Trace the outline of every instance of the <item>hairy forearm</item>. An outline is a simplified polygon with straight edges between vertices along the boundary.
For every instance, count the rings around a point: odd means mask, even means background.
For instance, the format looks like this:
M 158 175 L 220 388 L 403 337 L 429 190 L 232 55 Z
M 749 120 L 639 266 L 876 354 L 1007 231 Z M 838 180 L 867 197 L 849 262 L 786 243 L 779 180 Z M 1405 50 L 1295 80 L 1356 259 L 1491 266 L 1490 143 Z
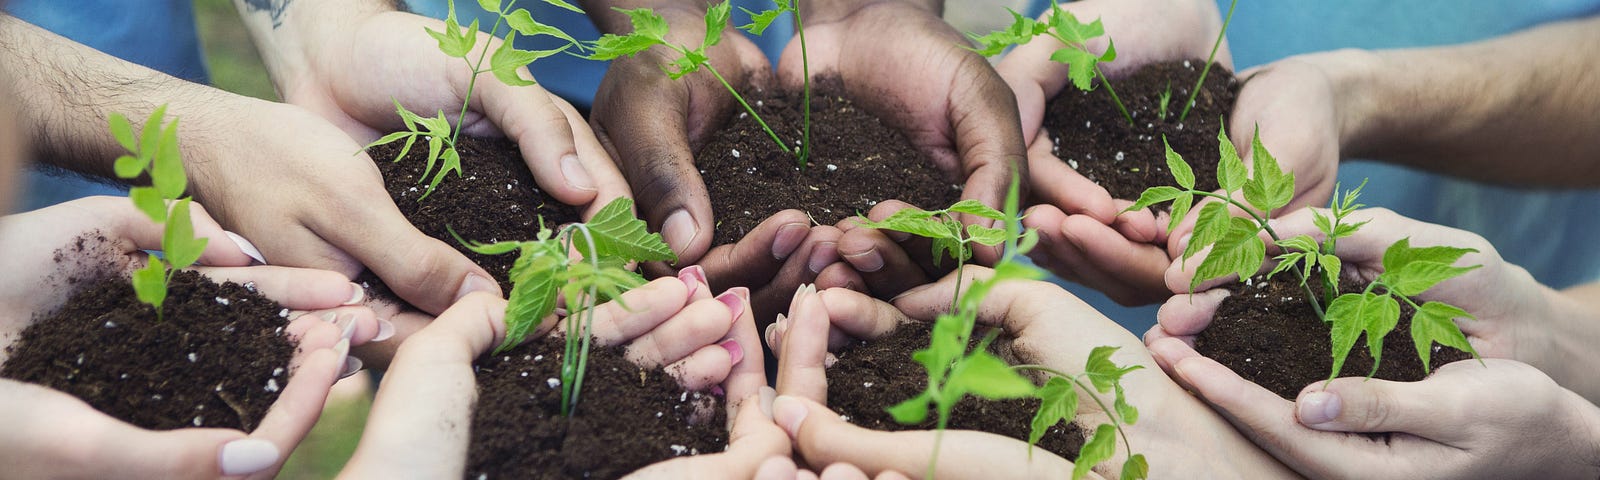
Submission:
M 1346 157 L 1384 159 L 1449 174 L 1505 184 L 1568 187 L 1600 187 L 1600 121 L 1600 75 L 1600 55 L 1600 17 L 1544 25 L 1518 34 L 1458 46 L 1382 51 L 1351 61 L 1352 68 L 1341 74 L 1356 78 L 1350 96 L 1342 99 L 1352 113 L 1344 131 Z
M 344 46 L 324 41 L 330 34 L 350 27 L 356 19 L 379 13 L 399 10 L 398 0 L 233 0 L 240 15 L 261 55 L 278 93 L 283 97 L 298 82 L 309 80 L 313 74 L 310 65 L 312 52 L 318 48 L 340 48 Z

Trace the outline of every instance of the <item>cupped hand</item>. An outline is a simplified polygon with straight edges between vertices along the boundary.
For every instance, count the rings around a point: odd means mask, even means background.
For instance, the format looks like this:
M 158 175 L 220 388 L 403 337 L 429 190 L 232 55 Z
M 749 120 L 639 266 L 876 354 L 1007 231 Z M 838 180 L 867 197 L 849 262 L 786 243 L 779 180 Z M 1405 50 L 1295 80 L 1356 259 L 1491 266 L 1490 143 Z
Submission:
M 769 419 L 771 393 L 762 394 L 766 377 L 747 293 L 739 288 L 714 297 L 700 274 L 688 273 L 678 278 L 660 278 L 621 296 L 627 308 L 614 301 L 595 308 L 593 330 L 598 346 L 626 344 L 626 358 L 644 367 L 663 367 L 687 389 L 721 386 L 730 400 L 730 447 L 726 452 L 676 459 L 646 468 L 639 475 L 675 477 L 695 473 L 717 472 L 732 478 L 749 478 L 765 459 L 789 452 L 788 441 Z M 506 301 L 494 295 L 470 295 L 401 346 L 375 401 L 361 444 L 340 476 L 354 478 L 420 475 L 434 477 L 459 476 L 465 467 L 473 403 L 477 395 L 472 360 L 503 341 Z
M 1308 385 L 1293 403 L 1244 379 L 1221 364 L 1199 355 L 1178 339 L 1165 338 L 1150 345 L 1168 372 L 1223 414 L 1255 442 L 1303 475 L 1313 478 L 1591 478 L 1600 473 L 1600 409 L 1529 365 L 1508 360 L 1462 361 L 1440 367 L 1432 377 L 1413 383 L 1347 378 Z

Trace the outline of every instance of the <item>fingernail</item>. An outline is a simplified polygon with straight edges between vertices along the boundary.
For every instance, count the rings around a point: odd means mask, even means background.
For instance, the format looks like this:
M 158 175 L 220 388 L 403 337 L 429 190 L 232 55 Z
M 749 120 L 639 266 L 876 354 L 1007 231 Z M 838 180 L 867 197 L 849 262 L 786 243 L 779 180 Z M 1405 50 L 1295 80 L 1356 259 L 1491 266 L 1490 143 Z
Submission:
M 560 158 L 560 167 L 568 185 L 574 189 L 595 191 L 593 180 L 579 159 L 577 155 L 573 154 L 569 154 Z
M 936 284 L 931 283 L 918 286 L 905 291 L 887 301 L 892 304 L 902 298 L 916 294 L 934 287 Z
M 365 289 L 360 285 L 352 282 L 350 284 L 352 291 L 350 298 L 343 304 L 347 306 L 360 304 L 365 299 Z
M 351 340 L 356 327 L 354 314 L 346 314 L 341 317 L 336 324 L 341 330 L 341 338 L 345 340 Z
M 231 231 L 224 231 L 225 235 L 229 237 L 238 247 L 242 252 L 259 264 L 266 264 L 264 257 L 257 248 L 253 244 L 243 237 Z
M 688 297 L 692 298 L 701 284 L 708 284 L 704 270 L 700 265 L 694 265 L 681 270 L 678 277 L 685 285 L 688 289 Z
M 693 217 L 685 209 L 678 209 L 669 215 L 663 223 L 662 232 L 664 239 L 675 252 L 684 252 L 697 237 L 699 233 Z
M 884 267 L 884 260 L 874 247 L 864 252 L 853 254 L 848 254 L 844 256 L 858 272 L 865 273 L 877 272 Z
M 740 344 L 735 340 L 730 339 L 719 344 L 719 346 L 728 351 L 731 358 L 731 365 L 737 365 L 744 357 L 743 350 Z
M 734 287 L 715 298 L 724 304 L 728 308 L 732 315 L 733 321 L 737 321 L 744 311 L 744 305 L 748 297 L 749 288 L 743 287 Z
M 276 445 L 264 439 L 246 438 L 228 442 L 222 446 L 218 457 L 219 465 L 224 475 L 229 476 L 254 474 L 275 464 L 280 457 L 280 453 Z
M 763 414 L 769 419 L 773 418 L 773 403 L 778 394 L 771 386 L 763 386 L 758 390 L 759 398 L 759 406 Z
M 785 313 L 778 313 L 775 320 L 774 325 L 786 325 L 788 318 Z
M 825 368 L 831 368 L 836 364 L 838 360 L 835 354 L 831 353 L 826 353 L 823 364 Z
M 814 274 L 820 273 L 825 268 L 838 260 L 837 247 L 836 242 L 819 242 L 813 249 L 810 257 L 808 261 L 808 269 Z
M 327 323 L 336 324 L 338 317 L 337 312 L 329 311 L 318 316 Z
M 334 352 L 339 356 L 341 364 L 348 356 L 349 348 L 350 348 L 348 339 L 342 339 L 333 346 Z
M 777 342 L 777 338 L 776 338 L 778 323 L 774 323 L 766 326 L 763 334 L 766 342 L 769 348 L 776 348 Z
M 1297 411 L 1300 422 L 1308 426 L 1314 426 L 1332 421 L 1338 416 L 1342 407 L 1342 402 L 1336 394 L 1324 391 L 1315 391 L 1302 396 L 1297 403 Z
M 347 378 L 355 374 L 361 370 L 363 366 L 363 362 L 359 358 L 346 356 L 344 364 L 339 377 L 340 379 Z
M 381 319 L 377 320 L 379 329 L 377 335 L 370 342 L 381 342 L 392 338 L 395 332 L 395 328 L 391 321 Z
M 1178 242 L 1178 247 L 1180 251 L 1187 251 L 1190 242 L 1192 238 L 1192 233 L 1186 234 L 1181 237 Z
M 796 223 L 783 225 L 777 233 L 772 248 L 772 254 L 775 260 L 784 260 L 794 253 L 804 239 L 808 231 L 807 225 Z
M 802 400 L 786 395 L 780 395 L 773 400 L 773 418 L 786 432 L 793 439 L 798 437 L 800 427 L 808 413 L 808 409 Z
M 491 280 L 474 273 L 466 276 L 461 284 L 455 299 L 457 301 L 474 292 L 494 292 L 499 285 Z

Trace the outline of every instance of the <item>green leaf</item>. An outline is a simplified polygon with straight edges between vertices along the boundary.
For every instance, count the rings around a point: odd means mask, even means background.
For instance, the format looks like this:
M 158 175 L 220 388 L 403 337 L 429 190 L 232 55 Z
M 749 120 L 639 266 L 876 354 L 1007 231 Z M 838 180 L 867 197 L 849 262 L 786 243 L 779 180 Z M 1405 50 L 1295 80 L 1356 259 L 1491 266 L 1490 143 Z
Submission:
M 158 147 L 167 108 L 167 104 L 162 104 L 153 110 L 142 127 L 138 151 L 141 158 L 147 160 L 151 159 Z
M 1410 246 L 1409 237 L 1400 240 L 1393 244 L 1385 251 L 1382 262 L 1385 271 L 1397 271 L 1406 269 L 1410 264 L 1420 262 L 1428 262 L 1448 265 L 1452 265 L 1468 253 L 1477 253 L 1477 249 L 1440 246 L 1415 248 Z
M 1279 255 L 1273 258 L 1279 262 L 1267 275 L 1268 278 L 1273 277 L 1282 272 L 1287 271 L 1301 264 L 1300 262 L 1304 261 L 1306 253 L 1300 252 L 1293 252 Z
M 590 257 L 592 239 L 592 251 L 601 257 L 619 257 L 641 262 L 654 261 L 676 261 L 676 256 L 658 233 L 649 233 L 647 224 L 633 215 L 633 200 L 625 198 L 617 198 L 604 206 L 584 225 L 589 235 L 583 235 L 581 229 L 573 234 L 573 242 L 578 251 L 586 257 Z
M 723 30 L 727 28 L 731 12 L 731 3 L 727 0 L 709 6 L 705 15 L 705 35 L 702 45 L 696 51 L 703 54 L 706 50 L 720 42 Z
M 1050 25 L 1054 30 L 1055 34 L 1065 43 L 1082 45 L 1091 39 L 1104 35 L 1104 30 L 1102 22 L 1099 18 L 1088 24 L 1081 23 L 1072 12 L 1055 6 L 1052 10 Z
M 968 237 L 970 241 L 984 245 L 991 246 L 997 246 L 1003 244 L 1008 239 L 1005 230 L 986 227 L 975 225 L 967 225 Z
M 1303 234 L 1276 242 L 1277 245 L 1285 249 L 1306 253 L 1318 253 L 1319 247 L 1315 239 L 1307 235 Z
M 1225 192 L 1232 193 L 1242 188 L 1248 180 L 1248 172 L 1243 161 L 1238 154 L 1232 141 L 1227 135 L 1225 122 L 1219 122 L 1218 147 L 1220 156 L 1217 171 L 1219 185 Z
M 593 60 L 609 60 L 624 56 L 634 55 L 656 45 L 665 44 L 665 36 L 668 31 L 668 25 L 663 18 L 647 7 L 637 9 L 614 9 L 629 16 L 634 31 L 627 35 L 605 34 L 593 44 L 593 53 L 586 58 Z
M 968 393 L 991 400 L 1010 399 L 1034 396 L 1036 388 L 1033 383 L 1010 368 L 1008 364 L 993 354 L 982 351 L 978 351 L 958 362 L 958 366 L 952 371 L 946 385 L 948 391 Z
M 1230 216 L 1226 204 L 1219 202 L 1211 202 L 1201 208 L 1193 231 L 1190 238 L 1190 242 L 1183 252 L 1181 259 L 1187 260 L 1204 248 L 1214 244 L 1221 239 L 1228 233 L 1231 223 Z
M 1312 224 L 1320 231 L 1324 233 L 1327 238 L 1335 238 L 1334 231 L 1334 221 L 1320 211 L 1312 210 L 1313 218 Z
M 1342 267 L 1342 262 L 1340 258 L 1331 254 L 1319 254 L 1316 261 L 1324 273 L 1327 284 L 1336 287 L 1339 283 Z
M 1121 347 L 1107 346 L 1099 346 L 1092 349 L 1086 363 L 1084 372 L 1098 391 L 1104 393 L 1112 391 L 1113 387 L 1125 374 L 1142 368 L 1142 366 L 1135 365 L 1124 367 L 1119 367 L 1109 358 Z
M 1041 400 L 1040 406 L 1032 420 L 1029 437 L 1029 446 L 1036 445 L 1053 425 L 1065 421 L 1069 422 L 1075 417 L 1078 403 L 1078 396 L 1075 388 L 1069 381 L 1060 377 L 1051 377 L 1044 386 L 1038 389 L 1037 395 Z
M 448 56 L 458 58 L 465 58 L 475 45 L 479 28 L 479 21 L 474 19 L 466 31 L 463 31 L 452 6 L 446 18 L 443 32 L 424 27 L 427 33 L 436 40 L 439 50 Z
M 163 251 L 168 263 L 175 269 L 181 269 L 186 268 L 194 264 L 202 254 L 208 242 L 207 238 L 196 238 L 191 220 L 191 199 L 185 198 L 174 204 L 168 220 L 164 226 L 164 234 L 162 240 Z
M 940 376 L 950 368 L 951 363 L 963 353 L 965 345 L 963 337 L 966 323 L 962 317 L 954 314 L 942 314 L 937 318 L 930 336 L 929 348 L 923 350 L 929 353 L 919 361 L 930 373 L 936 373 Z
M 147 215 L 153 221 L 157 223 L 167 222 L 167 205 L 164 198 L 152 187 L 132 187 L 129 191 L 129 197 L 136 207 Z
M 1092 81 L 1096 74 L 1095 68 L 1099 57 L 1074 47 L 1069 46 L 1056 51 L 1049 57 L 1052 61 L 1065 64 L 1069 66 L 1068 77 L 1077 89 L 1085 91 L 1092 90 Z
M 954 235 L 942 221 L 933 218 L 935 213 L 913 208 L 907 208 L 898 211 L 881 221 L 862 221 L 861 226 L 868 228 L 901 232 L 932 239 L 952 239 Z
M 497 13 L 501 11 L 501 0 L 478 0 L 479 5 L 484 11 Z M 449 0 L 449 4 L 452 10 L 453 8 L 453 0 Z
M 764 32 L 785 10 L 781 8 L 763 11 L 759 13 L 740 7 L 751 19 L 751 23 L 737 27 L 741 29 L 756 35 L 762 35 Z
M 1253 221 L 1236 217 L 1230 217 L 1230 228 L 1226 235 L 1215 243 L 1209 253 L 1197 268 L 1190 286 L 1191 290 L 1201 282 L 1235 273 L 1242 279 L 1252 276 L 1259 270 L 1265 259 L 1265 244 L 1257 235 L 1258 227 Z
M 1007 218 L 1006 214 L 985 205 L 980 201 L 973 199 L 966 199 L 958 202 L 950 206 L 946 211 L 953 213 L 960 213 L 969 214 L 993 220 L 1003 220 Z
M 142 302 L 150 305 L 159 311 L 167 295 L 166 277 L 167 269 L 164 263 L 158 258 L 150 257 L 146 266 L 133 272 L 131 276 L 131 280 L 138 299 Z
M 1373 358 L 1375 372 L 1381 358 L 1383 338 L 1397 325 L 1400 313 L 1398 303 L 1388 295 L 1367 292 L 1341 295 L 1328 306 L 1325 316 L 1332 324 L 1333 369 L 1328 379 L 1337 378 L 1351 349 L 1360 335 L 1365 333 L 1370 354 Z
M 505 22 L 520 35 L 532 37 L 542 35 L 552 36 L 566 41 L 570 44 L 582 48 L 582 44 L 568 33 L 556 27 L 545 24 L 534 19 L 526 9 L 518 9 L 505 16 Z
M 923 423 L 927 419 L 928 413 L 928 405 L 930 400 L 928 395 L 925 391 L 922 395 L 904 401 L 888 408 L 886 410 L 898 423 L 906 425 L 915 425 Z
M 388 134 L 362 148 L 365 150 L 370 149 L 373 147 L 395 142 L 403 138 L 414 138 L 417 134 L 417 133 L 406 131 L 401 131 Z M 403 154 L 399 156 L 403 158 Z
M 1142 454 L 1135 454 L 1124 463 L 1121 475 L 1121 480 L 1139 480 L 1148 478 L 1149 466 L 1145 456 Z
M 982 36 L 968 35 L 980 47 L 972 50 L 983 56 L 993 56 L 1001 53 L 1010 46 L 1026 44 L 1034 37 L 1049 30 L 1050 24 L 1042 23 L 1008 8 L 1007 10 L 1013 17 L 1013 23 L 1008 27 L 1002 30 L 998 30 Z
M 187 181 L 178 144 L 177 135 L 179 120 L 175 119 L 163 129 L 153 157 L 153 163 L 150 169 L 152 184 L 166 199 L 175 199 L 182 196 L 187 187 Z
M 505 41 L 493 54 L 490 59 L 491 71 L 497 79 L 510 86 L 527 86 L 537 84 L 536 80 L 522 79 L 519 70 L 537 60 L 565 51 L 571 45 L 564 45 L 558 48 L 546 50 L 523 50 L 514 48 L 512 41 Z
M 520 254 L 507 275 L 513 286 L 509 296 L 505 320 L 507 331 L 504 342 L 496 349 L 497 353 L 513 347 L 525 339 L 528 334 L 536 330 L 540 323 L 555 310 L 559 283 L 558 277 L 566 263 L 566 252 L 555 242 L 526 242 L 521 245 Z
M 1480 357 L 1453 319 L 1460 318 L 1475 320 L 1473 315 L 1455 306 L 1436 301 L 1425 303 L 1418 308 L 1411 320 L 1410 331 L 1417 352 L 1424 365 L 1425 372 L 1430 371 L 1432 343 L 1437 343 L 1471 353 L 1475 357 Z
M 1285 206 L 1292 200 L 1294 193 L 1294 174 L 1284 173 L 1275 159 L 1262 144 L 1258 127 L 1252 141 L 1254 177 L 1242 187 L 1246 200 L 1265 214 L 1270 214 L 1274 210 Z
M 1125 209 L 1124 212 L 1131 212 L 1150 207 L 1150 206 L 1175 199 L 1188 192 L 1170 186 L 1158 186 L 1148 188 L 1143 192 L 1138 200 L 1131 206 Z
M 148 165 L 148 159 L 143 159 L 129 155 L 122 155 L 117 158 L 114 163 L 114 171 L 117 177 L 125 179 L 133 179 L 138 177 Z
M 1168 232 L 1174 230 L 1177 226 L 1187 215 L 1196 196 L 1188 193 L 1188 195 L 1181 195 L 1174 199 L 1169 214 Z
M 1124 424 L 1133 425 L 1138 421 L 1139 415 L 1138 409 L 1127 402 L 1123 385 L 1119 382 L 1114 385 L 1115 397 L 1114 408 Z
M 1419 295 L 1432 288 L 1439 283 L 1464 274 L 1481 267 L 1481 265 L 1475 265 L 1468 267 L 1457 267 L 1447 264 L 1432 262 L 1415 262 L 1407 264 L 1402 270 L 1393 271 L 1386 271 L 1380 275 L 1378 281 L 1384 284 L 1394 293 L 1409 297 Z
M 1194 189 L 1195 181 L 1195 176 L 1191 168 L 1181 155 L 1176 152 L 1172 149 L 1164 134 L 1162 137 L 1167 167 L 1172 174 L 1176 181 L 1183 189 L 1190 190 Z
M 1074 462 L 1073 480 L 1083 479 L 1094 466 L 1111 458 L 1115 451 L 1115 427 L 1110 424 L 1101 424 L 1096 429 L 1091 439 L 1082 446 L 1078 457 Z
M 568 10 L 576 13 L 583 14 L 587 13 L 580 8 L 563 0 L 542 0 L 547 4 Z
M 126 150 L 130 152 L 138 152 L 138 144 L 135 138 L 132 126 L 128 118 L 124 114 L 114 112 L 110 115 L 109 122 L 109 128 L 111 132 L 120 145 Z M 126 178 L 129 176 L 122 175 L 119 169 L 119 176 Z

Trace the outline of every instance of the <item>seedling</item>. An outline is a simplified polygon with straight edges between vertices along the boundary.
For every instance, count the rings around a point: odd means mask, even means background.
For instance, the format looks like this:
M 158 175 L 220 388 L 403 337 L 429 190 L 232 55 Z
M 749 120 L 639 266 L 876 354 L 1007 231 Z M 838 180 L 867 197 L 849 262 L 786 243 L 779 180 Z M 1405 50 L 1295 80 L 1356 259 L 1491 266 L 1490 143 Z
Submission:
M 1067 46 L 1052 53 L 1051 60 L 1068 65 L 1069 69 L 1068 77 L 1076 88 L 1083 91 L 1093 91 L 1093 79 L 1098 77 L 1107 90 L 1119 111 L 1130 126 L 1134 124 L 1133 118 L 1100 67 L 1100 63 L 1114 61 L 1117 56 L 1114 43 L 1108 38 L 1105 54 L 1096 55 L 1088 51 L 1087 42 L 1105 34 L 1101 20 L 1097 19 L 1088 24 L 1083 24 L 1069 11 L 1062 9 L 1057 1 L 1052 0 L 1050 19 L 1048 23 L 1040 22 L 1008 9 L 1015 20 L 1009 28 L 980 36 L 968 34 L 981 47 L 972 50 L 984 56 L 998 55 L 1010 47 L 1027 43 L 1039 35 L 1048 35 Z
M 1170 79 L 1169 80 L 1159 98 L 1159 104 L 1158 117 L 1164 121 L 1168 115 L 1168 109 L 1172 94 Z
M 1214 42 L 1206 63 L 1194 87 L 1190 90 L 1190 94 L 1179 117 L 1180 122 L 1184 121 L 1193 105 L 1198 94 L 1211 67 L 1213 66 L 1216 54 L 1230 24 L 1237 5 L 1237 0 L 1232 0 L 1225 21 Z M 1168 100 L 1162 99 L 1163 107 Z M 1161 117 L 1165 120 L 1165 112 Z
M 805 83 L 804 137 L 799 148 L 790 148 L 744 98 L 709 61 L 707 50 L 720 42 L 729 21 L 731 5 L 725 0 L 709 7 L 705 14 L 705 34 L 701 45 L 696 48 L 670 42 L 665 38 L 669 30 L 666 20 L 649 8 L 629 9 L 615 9 L 629 16 L 634 31 L 626 35 L 606 34 L 593 43 L 593 53 L 586 58 L 594 60 L 608 60 L 635 55 L 657 45 L 676 51 L 679 55 L 670 63 L 661 66 L 663 70 L 674 81 L 703 68 L 714 76 L 760 126 L 780 149 L 796 158 L 798 168 L 805 169 L 810 150 L 810 86 L 808 61 L 803 61 L 806 78 Z M 801 41 L 802 57 L 806 57 L 804 33 L 799 14 L 792 0 L 777 0 L 775 9 L 758 13 L 750 12 L 753 22 L 738 28 L 760 35 L 784 12 L 794 13 Z
M 587 222 L 570 224 L 557 230 L 546 228 L 542 220 L 535 240 L 485 243 L 465 240 L 451 232 L 459 242 L 474 252 L 487 255 L 498 255 L 517 251 L 519 255 L 508 274 L 512 285 L 505 318 L 507 332 L 504 340 L 495 352 L 499 353 L 518 345 L 540 326 L 546 317 L 554 313 L 559 298 L 566 298 L 569 314 L 566 318 L 567 333 L 561 371 L 562 401 L 559 412 L 569 417 L 577 406 L 590 348 L 594 306 L 607 301 L 620 301 L 621 293 L 645 283 L 644 278 L 626 268 L 630 262 L 675 261 L 676 257 L 658 233 L 649 233 L 644 222 L 632 216 L 633 201 L 621 197 L 606 205 Z M 582 258 L 570 258 L 568 252 L 577 251 Z
M 187 183 L 177 139 L 178 118 L 165 124 L 166 104 L 154 109 L 136 136 L 128 117 L 118 113 L 112 113 L 109 120 L 109 129 L 118 142 L 128 153 L 117 157 L 113 169 L 119 178 L 132 180 L 148 173 L 152 186 L 138 186 L 130 188 L 129 199 L 155 223 L 163 224 L 162 257 L 150 255 L 146 266 L 133 272 L 131 279 L 138 300 L 154 307 L 158 320 L 164 320 L 162 307 L 167 296 L 170 280 L 177 271 L 195 264 L 205 249 L 208 239 L 195 237 L 190 212 L 191 199 L 183 196 Z
M 1181 262 L 1210 246 L 1211 252 L 1201 261 L 1190 284 L 1191 292 L 1200 282 L 1235 274 L 1243 281 L 1254 275 L 1265 262 L 1265 244 L 1258 234 L 1264 231 L 1284 253 L 1275 257 L 1280 262 L 1267 276 L 1293 271 L 1319 319 L 1331 323 L 1333 367 L 1328 379 L 1336 378 L 1360 334 L 1365 333 L 1374 366 L 1368 377 L 1375 374 L 1381 357 L 1383 338 L 1398 325 L 1401 300 L 1415 308 L 1410 334 L 1426 372 L 1430 367 L 1431 346 L 1435 342 L 1463 350 L 1480 358 L 1453 320 L 1474 317 L 1460 308 L 1435 300 L 1418 305 L 1413 299 L 1439 283 L 1480 267 L 1453 267 L 1459 258 L 1477 250 L 1444 246 L 1413 248 L 1405 238 L 1388 247 L 1382 261 L 1385 271 L 1361 293 L 1337 294 L 1342 264 L 1335 251 L 1337 240 L 1355 234 L 1365 223 L 1346 223 L 1346 216 L 1363 206 L 1356 202 L 1365 183 L 1333 199 L 1329 215 L 1314 213 L 1314 223 L 1326 238 L 1321 243 L 1306 235 L 1284 239 L 1267 223 L 1272 211 L 1285 207 L 1294 195 L 1294 174 L 1285 172 L 1262 144 L 1258 128 L 1252 141 L 1253 173 L 1248 173 L 1224 129 L 1218 136 L 1220 158 L 1216 174 L 1223 193 L 1194 190 L 1195 175 L 1179 154 L 1166 146 L 1167 164 L 1180 188 L 1163 185 L 1147 189 L 1127 212 L 1172 201 L 1170 230 L 1187 214 L 1197 196 L 1219 199 L 1202 207 Z M 1322 296 L 1309 283 L 1314 277 L 1321 286 Z M 1245 216 L 1231 216 L 1228 206 L 1244 212 Z M 1242 202 L 1233 197 L 1242 193 Z
M 419 182 L 426 181 L 429 185 L 418 201 L 428 198 L 449 173 L 461 174 L 460 154 L 457 149 L 460 131 L 480 74 L 491 73 L 503 83 L 513 86 L 535 85 L 535 80 L 522 78 L 518 70 L 539 59 L 566 51 L 569 47 L 584 48 L 577 40 L 558 28 L 536 21 L 526 9 L 511 9 L 511 1 L 502 6 L 502 0 L 477 0 L 484 11 L 496 13 L 496 21 L 488 32 L 492 36 L 497 36 L 502 23 L 509 27 L 506 38 L 491 57 L 486 47 L 474 60 L 468 58 L 478 41 L 479 21 L 475 19 L 468 27 L 463 28 L 457 20 L 453 0 L 448 0 L 449 11 L 443 32 L 424 28 L 437 41 L 439 50 L 451 57 L 461 59 L 471 72 L 468 88 L 453 126 L 441 109 L 434 117 L 423 117 L 408 110 L 395 99 L 396 110 L 407 130 L 389 134 L 366 146 L 363 150 L 405 139 L 405 144 L 393 161 L 402 160 L 420 137 L 427 142 L 428 150 L 425 170 Z M 547 50 L 521 50 L 513 46 L 519 34 L 525 36 L 549 35 L 566 41 L 567 45 Z M 581 13 L 581 9 L 563 0 L 542 0 L 551 5 Z M 490 68 L 482 68 L 486 58 Z M 435 164 L 442 161 L 436 172 Z
M 957 278 L 971 254 L 971 244 L 1006 247 L 990 278 L 975 281 L 963 296 L 958 284 L 953 304 L 955 311 L 940 315 L 933 326 L 929 347 L 915 352 L 912 357 L 928 372 L 928 388 L 917 396 L 887 409 L 899 423 L 911 425 L 926 422 L 930 404 L 936 412 L 936 439 L 926 478 L 934 478 L 939 446 L 954 406 L 969 394 L 992 400 L 1038 397 L 1042 404 L 1031 423 L 1030 450 L 1052 425 L 1075 419 L 1079 388 L 1106 411 L 1111 423 L 1099 425 L 1090 441 L 1080 450 L 1072 478 L 1083 478 L 1093 466 L 1111 458 L 1115 452 L 1115 437 L 1120 434 L 1130 457 L 1123 467 L 1123 478 L 1144 478 L 1149 470 L 1144 456 L 1132 452 L 1122 427 L 1137 422 L 1138 411 L 1126 402 L 1120 378 L 1141 366 L 1118 367 L 1109 358 L 1118 348 L 1105 346 L 1093 349 L 1083 374 L 1072 375 L 1041 365 L 1012 366 L 987 350 L 999 331 L 990 331 L 973 350 L 966 349 L 975 330 L 979 307 L 989 292 L 1002 282 L 1019 279 L 1034 280 L 1044 277 L 1044 271 L 1014 260 L 1037 244 L 1037 232 L 1022 230 L 1018 210 L 1020 183 L 1014 179 L 1002 213 L 973 200 L 964 200 L 946 209 L 934 211 L 904 210 L 881 222 L 866 222 L 863 226 L 900 231 L 933 239 L 935 259 L 947 254 L 957 261 Z M 963 213 L 1006 222 L 1004 230 L 972 225 L 963 228 L 953 215 Z M 1041 372 L 1052 376 L 1041 388 L 1023 375 L 1023 371 Z M 1114 408 L 1107 408 L 1099 395 L 1115 392 Z

